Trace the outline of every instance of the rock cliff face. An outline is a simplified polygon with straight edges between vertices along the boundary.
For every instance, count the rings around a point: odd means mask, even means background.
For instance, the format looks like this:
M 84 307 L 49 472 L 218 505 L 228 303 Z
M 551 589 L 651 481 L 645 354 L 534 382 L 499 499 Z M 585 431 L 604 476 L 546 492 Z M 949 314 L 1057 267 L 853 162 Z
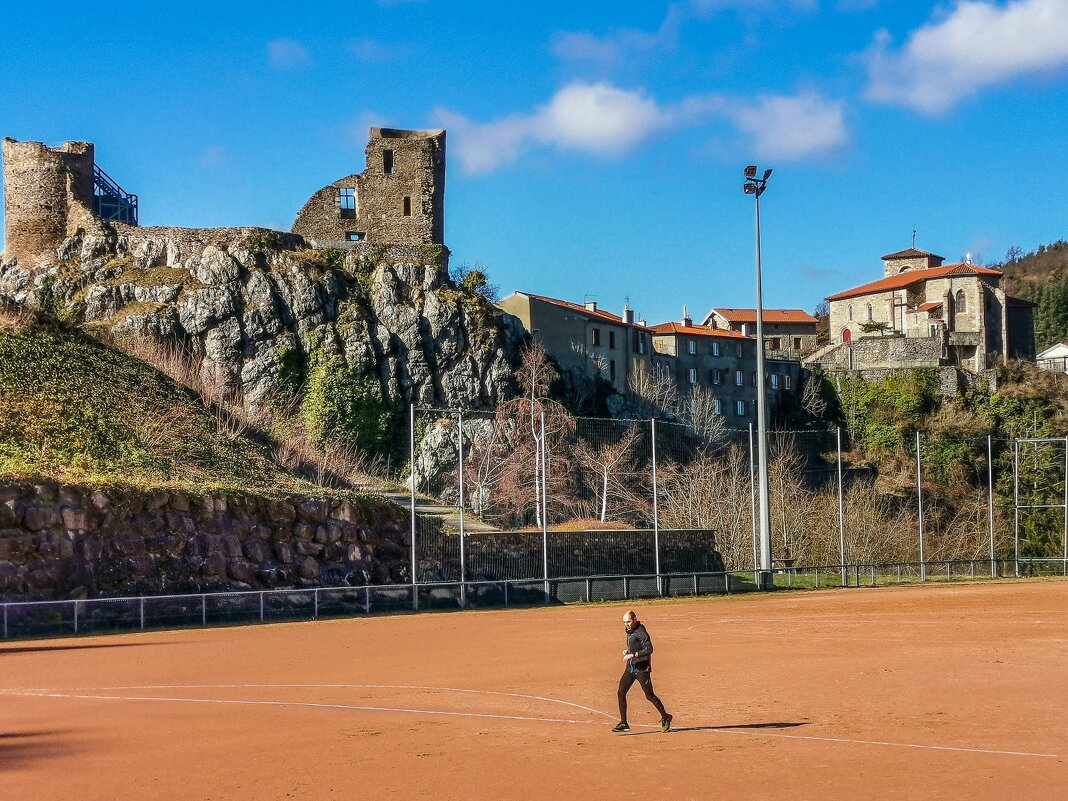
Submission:
M 179 342 L 200 360 L 202 373 L 257 408 L 307 381 L 309 369 L 327 363 L 343 367 L 348 375 L 367 381 L 376 400 L 396 412 L 412 401 L 420 405 L 473 408 L 490 407 L 514 393 L 513 365 L 524 333 L 518 321 L 452 284 L 445 268 L 447 252 L 442 246 L 377 246 L 355 242 L 351 248 L 310 249 L 300 236 L 252 228 L 215 229 L 143 228 L 114 224 L 66 238 L 51 259 L 27 269 L 14 260 L 0 264 L 0 298 L 42 307 L 74 322 L 94 325 L 115 332 Z

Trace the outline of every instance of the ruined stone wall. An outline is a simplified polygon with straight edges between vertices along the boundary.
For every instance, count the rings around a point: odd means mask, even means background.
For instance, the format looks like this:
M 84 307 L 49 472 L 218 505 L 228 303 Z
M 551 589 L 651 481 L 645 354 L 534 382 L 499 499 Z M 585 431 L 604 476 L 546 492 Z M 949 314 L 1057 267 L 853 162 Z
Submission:
M 58 148 L 50 148 L 39 142 L 20 142 L 6 137 L 2 143 L 4 178 L 5 240 L 4 261 L 17 260 L 24 266 L 34 266 L 40 261 L 49 259 L 60 242 L 81 228 L 86 231 L 99 229 L 99 221 L 92 212 L 94 180 L 94 145 L 86 142 L 68 142 Z
M 409 581 L 409 524 L 405 511 L 384 502 L 366 503 L 323 498 L 297 497 L 270 499 L 252 496 L 194 496 L 178 490 L 139 491 L 90 489 L 49 483 L 0 485 L 0 601 L 374 584 Z
M 942 341 L 936 338 L 908 338 L 901 336 L 876 336 L 860 337 L 849 343 L 844 343 L 808 363 L 819 365 L 829 370 L 851 369 L 855 370 L 936 367 L 942 364 Z
M 408 131 L 372 127 L 366 154 L 366 171 L 341 178 L 316 192 L 299 212 L 292 231 L 316 242 L 344 240 L 357 236 L 369 243 L 430 245 L 444 243 L 445 131 Z M 353 190 L 353 209 L 344 208 L 340 190 Z

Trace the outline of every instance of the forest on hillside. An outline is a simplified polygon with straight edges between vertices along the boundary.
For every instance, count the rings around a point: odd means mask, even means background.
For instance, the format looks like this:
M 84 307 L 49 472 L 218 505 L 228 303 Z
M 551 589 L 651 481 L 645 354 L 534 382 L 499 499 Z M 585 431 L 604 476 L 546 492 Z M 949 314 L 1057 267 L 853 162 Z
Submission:
M 1024 254 L 1019 247 L 1009 248 L 1004 261 L 990 266 L 1003 271 L 1005 275 L 1004 289 L 1010 295 L 1028 300 L 1037 304 L 1034 316 L 1035 339 L 1036 349 L 1040 351 L 1058 342 L 1068 340 L 1068 241 L 1059 240 L 1047 245 L 1040 245 L 1035 251 Z

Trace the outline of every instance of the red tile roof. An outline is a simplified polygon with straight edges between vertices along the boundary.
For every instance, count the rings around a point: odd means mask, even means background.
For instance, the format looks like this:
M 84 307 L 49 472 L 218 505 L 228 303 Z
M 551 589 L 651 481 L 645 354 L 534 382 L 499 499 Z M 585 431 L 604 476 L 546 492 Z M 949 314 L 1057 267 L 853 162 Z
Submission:
M 940 302 L 930 302 L 921 304 L 914 309 L 908 309 L 906 313 L 917 313 L 928 312 L 934 309 L 941 308 L 943 304 Z
M 602 322 L 620 325 L 624 325 L 622 317 L 613 314 L 599 309 L 595 310 L 588 309 L 583 305 L 562 300 L 523 292 L 516 292 L 532 299 L 551 304 Z M 633 323 L 632 327 L 644 331 L 652 331 L 649 327 Z
M 679 334 L 749 340 L 754 339 L 739 332 L 726 329 L 715 329 L 705 326 L 685 326 L 680 323 L 668 322 L 652 326 L 652 331 L 656 334 Z
M 905 250 L 882 256 L 881 259 L 884 260 L 915 258 L 931 256 L 940 260 L 944 261 L 944 257 L 936 254 L 920 250 L 914 248 L 910 248 Z
M 1002 272 L 970 263 L 958 263 L 932 268 L 911 270 L 826 297 L 828 301 L 839 300 L 903 288 L 928 280 L 952 276 L 964 276 L 969 275 L 1002 277 Z
M 816 318 L 801 309 L 763 309 L 763 323 L 803 323 L 814 324 L 818 322 Z M 714 308 L 714 312 L 729 322 L 745 323 L 756 322 L 756 308 Z

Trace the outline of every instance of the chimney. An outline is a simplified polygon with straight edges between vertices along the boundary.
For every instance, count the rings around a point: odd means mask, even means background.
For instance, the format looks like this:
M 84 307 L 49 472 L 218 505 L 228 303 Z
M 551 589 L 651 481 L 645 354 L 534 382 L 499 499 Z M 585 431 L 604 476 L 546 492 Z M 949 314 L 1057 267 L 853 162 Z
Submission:
M 640 318 L 637 324 L 643 327 L 648 327 L 648 323 L 647 322 L 644 318 Z
M 625 304 L 622 317 L 624 324 L 631 325 L 634 323 L 634 311 L 630 309 L 629 304 Z
M 597 311 L 597 301 L 586 301 L 584 304 L 586 310 L 593 312 Z
M 684 305 L 683 309 L 682 324 L 685 327 L 692 327 L 692 320 L 688 314 L 687 306 Z

